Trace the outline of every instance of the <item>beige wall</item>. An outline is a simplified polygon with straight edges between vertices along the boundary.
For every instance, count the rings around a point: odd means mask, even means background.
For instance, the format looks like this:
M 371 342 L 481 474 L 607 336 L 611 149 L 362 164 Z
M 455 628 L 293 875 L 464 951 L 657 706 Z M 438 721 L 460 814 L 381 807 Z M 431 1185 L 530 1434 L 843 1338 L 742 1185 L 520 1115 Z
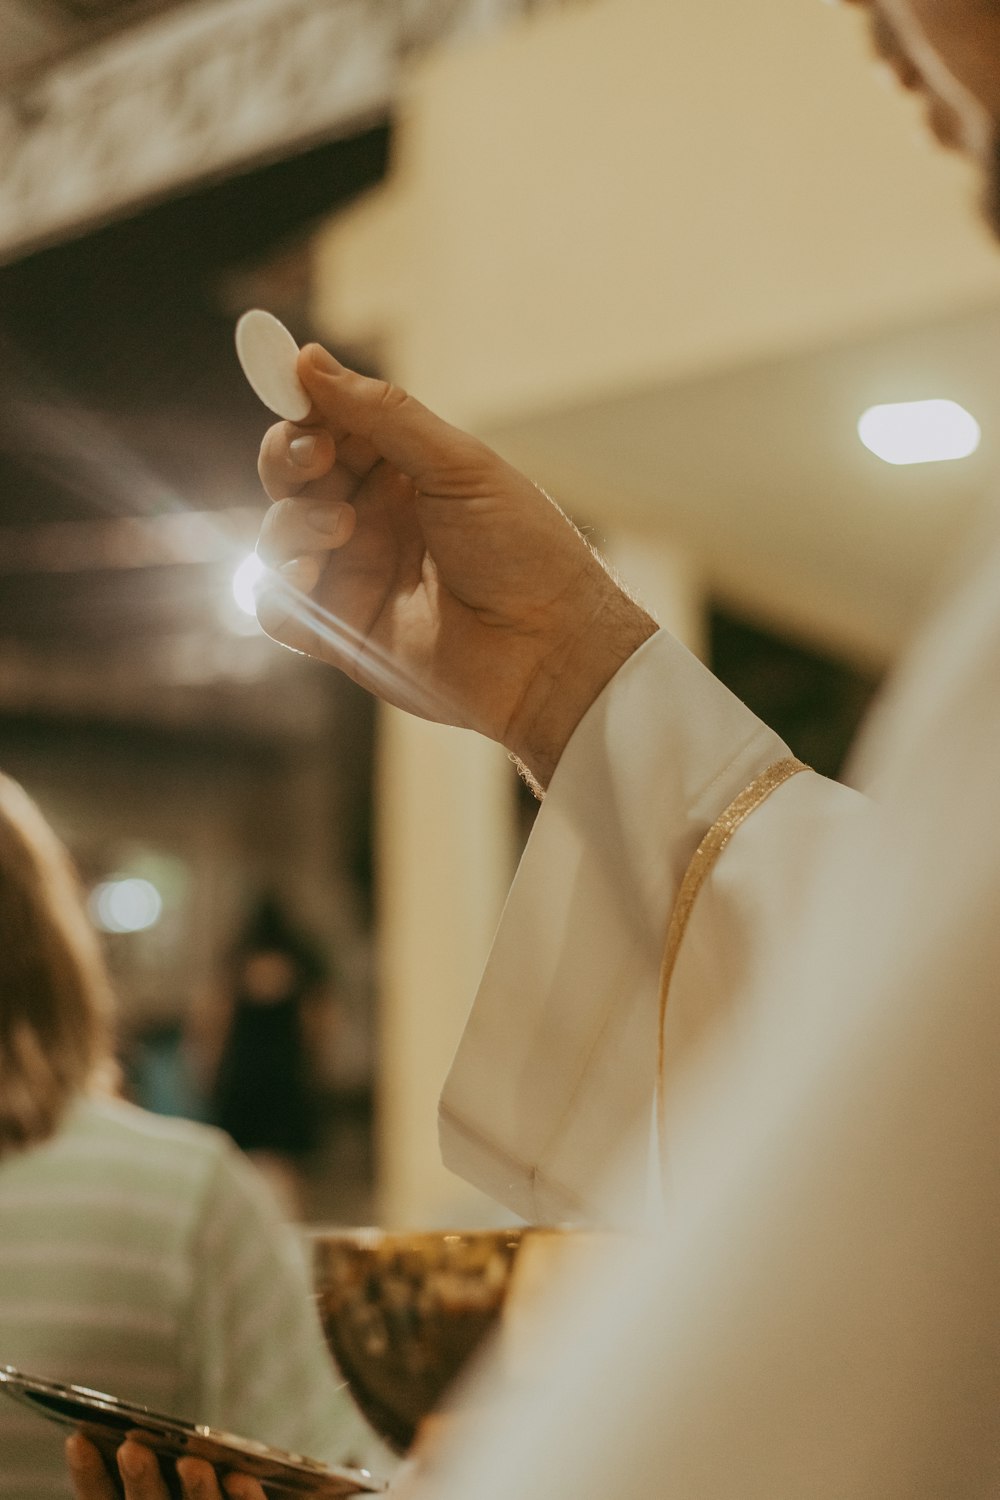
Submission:
M 376 338 L 388 369 L 457 421 L 485 427 L 537 409 L 805 348 L 946 310 L 1000 290 L 999 267 L 970 207 L 967 172 L 919 138 L 914 104 L 892 96 L 870 75 L 859 16 L 801 0 L 600 0 L 546 13 L 487 42 L 442 53 L 413 69 L 391 184 L 331 226 L 319 247 L 321 323 L 344 338 Z

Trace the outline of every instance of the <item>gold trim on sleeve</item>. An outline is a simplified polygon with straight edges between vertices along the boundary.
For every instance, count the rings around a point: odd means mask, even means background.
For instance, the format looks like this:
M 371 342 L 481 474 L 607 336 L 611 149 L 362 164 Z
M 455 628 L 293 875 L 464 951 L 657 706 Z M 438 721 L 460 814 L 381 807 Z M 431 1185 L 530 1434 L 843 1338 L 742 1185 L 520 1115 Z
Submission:
M 662 1150 L 665 1139 L 665 1025 L 670 986 L 681 945 L 696 898 L 720 856 L 742 823 L 782 785 L 793 776 L 810 768 L 792 756 L 771 765 L 733 800 L 704 836 L 693 856 L 680 885 L 668 927 L 664 957 L 660 975 L 656 1088 L 656 1107 L 659 1142 Z

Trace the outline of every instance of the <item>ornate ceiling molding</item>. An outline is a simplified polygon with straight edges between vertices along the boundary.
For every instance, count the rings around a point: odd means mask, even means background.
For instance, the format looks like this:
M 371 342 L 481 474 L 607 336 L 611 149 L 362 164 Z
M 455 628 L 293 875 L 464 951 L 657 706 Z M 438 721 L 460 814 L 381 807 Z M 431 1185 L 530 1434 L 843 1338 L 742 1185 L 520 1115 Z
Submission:
M 0 99 L 0 262 L 81 231 L 156 199 L 353 131 L 388 113 L 398 84 L 401 61 L 411 49 L 453 33 L 466 33 L 542 6 L 544 0 L 347 0 L 201 0 L 99 42 L 9 89 Z

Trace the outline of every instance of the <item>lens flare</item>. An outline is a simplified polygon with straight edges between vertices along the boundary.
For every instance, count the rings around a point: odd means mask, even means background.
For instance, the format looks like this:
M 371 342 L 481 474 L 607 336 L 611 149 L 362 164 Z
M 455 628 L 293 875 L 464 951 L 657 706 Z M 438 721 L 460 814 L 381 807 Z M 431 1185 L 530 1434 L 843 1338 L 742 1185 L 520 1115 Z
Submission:
M 285 616 L 306 627 L 318 641 L 329 648 L 328 657 L 346 674 L 397 707 L 434 722 L 462 726 L 467 722 L 458 703 L 399 667 L 390 653 L 307 595 L 296 589 L 278 573 L 272 573 L 267 584 L 268 597 L 278 605 Z
M 256 613 L 256 598 L 257 590 L 266 571 L 265 566 L 255 552 L 245 558 L 235 570 L 232 580 L 232 594 L 239 609 L 246 615 L 253 617 Z

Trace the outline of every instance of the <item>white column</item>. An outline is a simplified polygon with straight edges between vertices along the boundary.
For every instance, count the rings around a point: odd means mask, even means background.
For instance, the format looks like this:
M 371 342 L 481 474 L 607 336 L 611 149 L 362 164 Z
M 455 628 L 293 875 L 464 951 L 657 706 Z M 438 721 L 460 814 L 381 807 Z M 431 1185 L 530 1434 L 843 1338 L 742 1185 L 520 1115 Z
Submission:
M 390 708 L 381 712 L 377 796 L 377 838 L 379 913 L 379 1022 L 377 1139 L 379 1219 L 389 1227 L 466 1226 L 507 1222 L 510 1216 L 441 1166 L 437 1142 L 436 1103 L 473 998 L 514 867 L 514 771 L 502 750 L 474 734 L 425 723 Z
M 688 553 L 661 534 L 622 530 L 612 532 L 599 540 L 600 549 L 637 600 L 653 614 L 663 628 L 669 631 L 703 660 L 707 651 L 707 617 L 705 593 L 700 571 Z

